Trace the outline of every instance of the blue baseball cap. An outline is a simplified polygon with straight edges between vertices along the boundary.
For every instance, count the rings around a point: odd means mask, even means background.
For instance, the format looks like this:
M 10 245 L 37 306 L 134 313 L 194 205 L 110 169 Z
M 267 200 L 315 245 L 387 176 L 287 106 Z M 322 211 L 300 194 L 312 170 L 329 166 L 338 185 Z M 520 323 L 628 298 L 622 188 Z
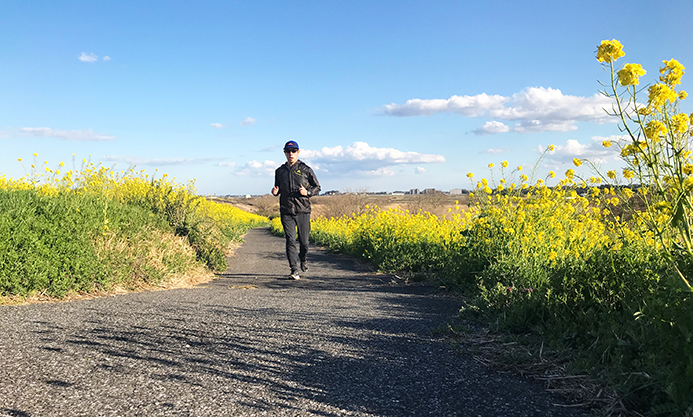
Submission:
M 288 141 L 284 146 L 284 148 L 283 148 L 285 151 L 288 150 L 296 149 L 297 151 L 299 148 L 299 146 L 297 142 L 295 141 Z

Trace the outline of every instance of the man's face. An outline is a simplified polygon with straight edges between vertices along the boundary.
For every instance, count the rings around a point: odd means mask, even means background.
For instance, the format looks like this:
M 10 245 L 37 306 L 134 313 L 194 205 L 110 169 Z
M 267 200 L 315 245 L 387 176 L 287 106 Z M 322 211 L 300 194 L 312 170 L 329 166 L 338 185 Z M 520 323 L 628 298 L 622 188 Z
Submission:
M 293 165 L 298 159 L 298 158 L 300 151 L 297 149 L 293 149 L 289 150 L 284 151 L 286 158 L 290 165 Z

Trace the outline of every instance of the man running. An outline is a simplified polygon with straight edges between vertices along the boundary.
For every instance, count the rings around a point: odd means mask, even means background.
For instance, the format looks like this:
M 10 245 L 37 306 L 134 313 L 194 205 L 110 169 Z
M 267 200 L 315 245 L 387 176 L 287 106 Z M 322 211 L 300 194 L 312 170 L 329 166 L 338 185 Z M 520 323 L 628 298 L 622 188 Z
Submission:
M 281 221 L 286 241 L 286 253 L 291 271 L 289 279 L 300 279 L 298 268 L 300 263 L 301 271 L 305 272 L 308 268 L 306 256 L 308 249 L 310 230 L 311 196 L 318 195 L 320 191 L 320 185 L 312 169 L 298 158 L 300 152 L 298 143 L 294 141 L 288 141 L 283 148 L 287 162 L 276 169 L 274 186 L 271 192 L 273 196 L 280 195 L 280 209 Z M 296 229 L 298 229 L 298 238 L 300 250 L 296 249 Z

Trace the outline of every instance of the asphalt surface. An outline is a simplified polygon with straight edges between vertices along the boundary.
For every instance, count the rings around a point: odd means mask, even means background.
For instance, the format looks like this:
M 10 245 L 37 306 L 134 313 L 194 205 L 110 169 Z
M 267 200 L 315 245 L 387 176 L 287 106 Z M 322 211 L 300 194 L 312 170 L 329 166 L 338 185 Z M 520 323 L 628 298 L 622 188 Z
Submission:
M 449 341 L 432 330 L 443 325 L 456 313 L 460 304 L 451 298 L 435 295 L 428 286 L 393 284 L 390 276 L 372 273 L 366 266 L 346 257 L 330 254 L 314 248 L 309 255 L 310 268 L 301 281 L 281 279 L 289 274 L 282 238 L 272 237 L 267 229 L 253 229 L 229 262 L 231 267 L 215 281 L 195 288 L 121 295 L 83 301 L 0 307 L 0 416 L 587 416 L 587 411 L 558 405 L 562 400 L 547 393 L 538 382 L 490 370 L 463 353 L 451 351 Z

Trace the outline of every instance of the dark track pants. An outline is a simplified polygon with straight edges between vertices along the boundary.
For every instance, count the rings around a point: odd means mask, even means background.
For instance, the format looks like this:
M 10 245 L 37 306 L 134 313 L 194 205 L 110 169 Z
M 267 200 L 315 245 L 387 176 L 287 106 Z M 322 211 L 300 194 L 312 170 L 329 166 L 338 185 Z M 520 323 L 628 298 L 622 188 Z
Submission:
M 286 253 L 289 264 L 292 271 L 299 271 L 298 265 L 300 261 L 305 261 L 308 250 L 310 230 L 310 213 L 299 213 L 295 215 L 285 214 L 281 214 L 281 221 L 285 235 L 286 245 Z M 301 251 L 297 251 L 296 244 L 297 239 L 296 232 L 298 228 L 298 240 Z

